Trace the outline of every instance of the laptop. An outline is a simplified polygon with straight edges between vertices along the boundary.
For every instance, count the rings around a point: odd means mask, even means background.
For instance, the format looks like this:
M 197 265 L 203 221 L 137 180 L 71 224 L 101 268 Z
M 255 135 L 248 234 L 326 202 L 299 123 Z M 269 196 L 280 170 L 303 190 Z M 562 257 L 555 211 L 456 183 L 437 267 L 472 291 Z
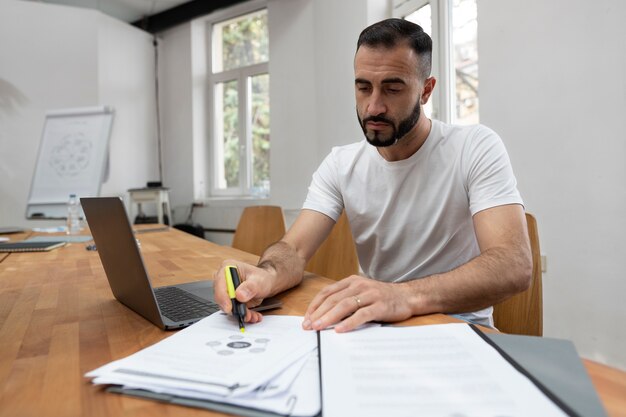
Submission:
M 118 301 L 162 329 L 169 330 L 179 329 L 190 325 L 219 310 L 219 306 L 213 300 L 213 280 L 198 281 L 154 288 L 146 271 L 139 248 L 122 200 L 117 197 L 98 197 L 96 198 L 81 198 L 82 207 L 113 294 Z M 269 298 L 253 310 L 260 311 L 280 307 L 283 303 L 276 298 Z

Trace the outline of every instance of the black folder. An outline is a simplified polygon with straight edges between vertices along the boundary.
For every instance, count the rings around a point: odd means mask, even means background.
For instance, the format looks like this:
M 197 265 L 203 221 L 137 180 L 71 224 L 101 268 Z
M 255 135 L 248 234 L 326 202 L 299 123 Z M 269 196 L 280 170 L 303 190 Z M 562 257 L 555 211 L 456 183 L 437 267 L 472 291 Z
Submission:
M 494 333 L 485 335 L 527 372 L 577 415 L 588 417 L 607 417 L 598 395 L 579 357 L 574 345 L 571 341 L 552 338 Z

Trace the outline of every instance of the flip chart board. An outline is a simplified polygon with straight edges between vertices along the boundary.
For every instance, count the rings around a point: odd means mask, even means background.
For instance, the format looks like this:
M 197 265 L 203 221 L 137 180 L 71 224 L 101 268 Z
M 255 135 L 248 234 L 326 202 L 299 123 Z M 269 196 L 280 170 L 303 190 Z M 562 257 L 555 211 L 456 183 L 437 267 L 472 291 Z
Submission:
M 106 173 L 108 158 L 108 144 L 114 113 L 112 108 L 106 106 L 48 111 L 46 115 L 35 171 L 32 182 L 25 216 L 30 219 L 43 218 L 66 218 L 66 203 L 70 194 L 75 194 L 80 197 L 98 196 Z

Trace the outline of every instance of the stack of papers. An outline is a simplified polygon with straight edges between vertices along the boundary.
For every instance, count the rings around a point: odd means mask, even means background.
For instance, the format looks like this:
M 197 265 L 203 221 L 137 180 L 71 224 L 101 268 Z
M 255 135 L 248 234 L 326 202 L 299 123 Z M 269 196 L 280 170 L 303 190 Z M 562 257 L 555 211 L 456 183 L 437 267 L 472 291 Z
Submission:
M 352 332 L 339 334 L 330 329 L 318 333 L 301 329 L 302 316 L 266 316 L 261 323 L 247 326 L 245 333 L 240 333 L 235 319 L 222 313 L 216 313 L 146 349 L 87 373 L 95 384 L 113 384 L 111 391 L 238 415 L 261 417 L 278 415 L 308 417 L 320 415 L 323 406 L 324 417 L 355 415 L 364 417 L 421 415 L 434 417 L 465 416 L 579 416 L 563 399 L 576 394 L 599 405 L 585 410 L 595 410 L 593 415 L 605 415 L 590 382 L 587 386 L 593 396 L 575 390 L 558 390 L 560 397 L 521 366 L 485 335 L 465 324 L 448 324 L 412 327 L 381 327 L 368 325 Z M 558 386 L 564 385 L 557 375 L 566 375 L 555 365 L 551 373 Z M 536 343 L 542 342 L 538 355 L 554 343 L 535 338 Z M 574 350 L 571 365 L 559 365 L 582 367 Z M 579 381 L 581 376 L 566 374 Z
M 145 392 L 147 397 L 163 399 L 157 395 L 165 394 L 170 398 L 194 400 L 194 405 L 215 409 L 211 404 L 229 404 L 246 409 L 260 410 L 283 415 L 312 416 L 319 414 L 321 407 L 316 333 L 301 329 L 302 317 L 288 316 L 266 316 L 261 323 L 247 326 L 245 333 L 241 333 L 235 319 L 220 312 L 212 315 L 156 344 L 125 358 L 108 364 L 86 374 L 96 384 L 110 384 L 119 386 L 129 393 Z

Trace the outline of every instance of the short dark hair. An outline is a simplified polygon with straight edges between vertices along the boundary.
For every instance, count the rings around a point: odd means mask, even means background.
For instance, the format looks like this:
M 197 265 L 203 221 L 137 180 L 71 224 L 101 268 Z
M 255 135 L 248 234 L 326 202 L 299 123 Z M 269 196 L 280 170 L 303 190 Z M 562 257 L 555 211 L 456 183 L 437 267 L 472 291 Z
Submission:
M 424 79 L 430 75 L 432 58 L 432 40 L 428 34 L 424 32 L 421 26 L 406 20 L 397 18 L 390 18 L 373 24 L 364 29 L 359 36 L 357 43 L 357 51 L 363 45 L 370 47 L 383 47 L 388 49 L 392 49 L 400 43 L 405 42 L 415 51 L 419 58 L 418 75 Z

